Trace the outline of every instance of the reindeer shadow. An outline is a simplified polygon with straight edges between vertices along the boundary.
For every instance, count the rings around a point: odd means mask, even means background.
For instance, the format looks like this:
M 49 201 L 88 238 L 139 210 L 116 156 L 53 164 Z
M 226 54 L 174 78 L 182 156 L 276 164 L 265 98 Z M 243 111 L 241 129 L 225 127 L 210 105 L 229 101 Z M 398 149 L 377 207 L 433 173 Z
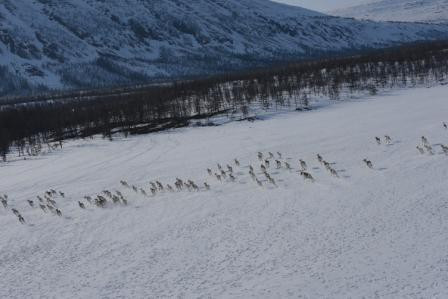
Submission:
M 388 169 L 389 168 L 383 167 L 379 167 L 381 168 L 373 168 L 379 171 L 384 171 Z
M 390 147 L 391 146 L 398 145 L 396 144 L 400 144 L 403 142 L 400 140 L 395 140 L 397 141 L 393 141 L 390 143 L 386 144 L 386 146 Z

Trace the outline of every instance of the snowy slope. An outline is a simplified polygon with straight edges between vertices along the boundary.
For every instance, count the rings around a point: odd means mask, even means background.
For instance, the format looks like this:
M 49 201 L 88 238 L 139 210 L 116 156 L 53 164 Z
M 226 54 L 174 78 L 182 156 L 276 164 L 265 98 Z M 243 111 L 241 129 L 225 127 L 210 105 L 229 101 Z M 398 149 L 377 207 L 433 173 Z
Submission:
M 353 17 L 359 19 L 368 19 L 380 21 L 392 21 L 415 22 L 444 23 L 448 23 L 448 0 L 376 0 L 351 7 L 332 11 L 331 14 L 346 17 Z
M 90 0 L 66 1 L 52 0 L 2 0 L 0 6 L 0 95 L 38 87 L 61 88 L 79 88 L 145 82 L 149 80 L 221 72 L 244 67 L 263 65 L 274 61 L 318 55 L 324 52 L 386 46 L 410 41 L 448 37 L 448 26 L 364 22 L 332 17 L 297 7 L 280 4 L 265 0 L 200 0 L 196 1 L 178 0 L 151 1 L 123 0 L 96 1 Z
M 9 210 L 0 208 L 0 298 L 7 298 L 264 298 L 446 298 L 448 294 L 448 263 L 447 254 L 448 240 L 447 157 L 440 153 L 439 143 L 448 143 L 448 132 L 441 125 L 448 115 L 447 86 L 402 91 L 357 102 L 339 104 L 313 111 L 284 114 L 252 123 L 235 122 L 219 127 L 189 128 L 112 142 L 96 140 L 70 142 L 64 149 L 36 159 L 0 165 L 0 191 L 9 195 Z M 149 191 L 149 180 L 172 184 L 176 177 L 192 179 L 198 183 L 209 182 L 211 191 L 161 193 L 147 198 L 121 186 L 119 181 L 124 179 Z M 248 176 L 248 164 L 254 165 L 258 178 L 262 179 L 256 156 L 257 151 L 283 153 L 282 162 L 289 161 L 294 170 L 268 168 L 277 183 L 277 189 L 264 180 L 261 188 Z M 26 201 L 51 188 L 64 191 L 67 198 L 55 197 L 64 217 L 58 217 L 27 205 Z M 88 204 L 82 197 L 97 194 L 105 189 L 121 190 L 129 201 L 128 206 L 110 204 L 104 210 Z M 236 180 L 221 183 L 207 175 L 207 166 L 217 171 L 216 163 L 231 163 L 236 156 L 242 167 L 233 166 Z M 315 159 L 316 152 L 322 154 L 340 174 L 340 178 L 331 177 Z M 306 182 L 297 173 L 299 157 L 305 160 L 316 182 Z M 416 149 L 423 134 L 433 145 L 436 155 L 420 155 Z M 372 138 L 389 134 L 393 140 L 391 145 L 377 145 Z M 27 223 L 21 226 L 11 208 L 19 209 Z M 368 169 L 361 161 L 369 157 L 375 169 Z M 87 204 L 87 210 L 78 208 L 78 199 Z

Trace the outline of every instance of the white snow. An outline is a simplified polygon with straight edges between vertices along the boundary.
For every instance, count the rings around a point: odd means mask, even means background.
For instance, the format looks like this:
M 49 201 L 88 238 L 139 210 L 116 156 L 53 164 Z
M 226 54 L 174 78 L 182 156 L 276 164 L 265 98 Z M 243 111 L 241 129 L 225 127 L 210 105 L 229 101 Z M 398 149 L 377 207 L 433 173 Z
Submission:
M 400 91 L 359 101 L 337 104 L 313 111 L 281 114 L 263 121 L 230 123 L 219 127 L 189 128 L 109 142 L 101 139 L 68 142 L 62 150 L 30 160 L 0 164 L 0 192 L 9 194 L 10 208 L 18 208 L 27 222 L 23 226 L 11 211 L 0 207 L 0 298 L 13 298 L 299 298 L 446 298 L 448 294 L 448 184 L 448 160 L 438 145 L 448 141 L 448 131 L 441 126 L 448 116 L 447 86 Z M 149 180 L 173 184 L 176 177 L 193 179 L 198 184 L 210 182 L 211 191 L 164 193 L 146 198 L 120 186 L 119 181 L 123 179 L 149 191 Z M 262 178 L 256 156 L 258 151 L 283 152 L 283 161 L 289 161 L 295 170 L 267 169 L 279 186 L 257 186 L 248 175 L 248 164 L 255 165 L 258 178 Z M 65 191 L 66 198 L 57 197 L 56 201 L 64 215 L 59 217 L 28 206 L 26 200 L 42 194 L 50 188 Z M 122 191 L 129 200 L 129 206 L 109 206 L 103 209 L 88 205 L 83 196 L 97 194 L 105 189 Z M 206 168 L 230 163 L 237 157 L 243 166 L 234 168 L 236 182 L 219 182 L 207 175 Z M 297 173 L 299 158 L 306 160 L 316 183 L 306 182 Z M 420 155 L 416 149 L 422 135 L 427 137 L 435 149 L 436 155 Z M 331 177 L 314 157 L 319 152 L 340 174 L 340 178 Z M 374 136 L 392 136 L 392 145 L 376 145 Z M 361 162 L 366 157 L 374 163 L 374 169 L 369 169 Z M 86 202 L 86 211 L 78 208 L 78 200 Z
M 373 0 L 350 7 L 339 9 L 329 13 L 339 16 L 348 17 L 353 17 L 359 19 L 367 19 L 379 21 L 390 21 L 413 22 L 446 23 L 448 23 L 448 0 Z

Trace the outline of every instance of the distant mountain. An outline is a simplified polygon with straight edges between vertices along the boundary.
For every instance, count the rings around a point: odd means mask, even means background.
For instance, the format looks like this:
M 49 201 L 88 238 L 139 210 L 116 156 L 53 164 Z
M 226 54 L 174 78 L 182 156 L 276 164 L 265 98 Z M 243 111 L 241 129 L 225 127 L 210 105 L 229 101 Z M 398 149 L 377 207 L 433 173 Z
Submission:
M 161 1 L 119 0 L 0 0 L 0 94 L 23 93 L 33 89 L 46 88 L 62 89 L 95 87 L 139 83 L 150 80 L 208 74 L 267 64 L 277 61 L 310 57 L 332 52 L 389 46 L 411 41 L 444 38 L 448 37 L 448 26 L 442 25 L 383 23 L 334 17 L 296 7 L 280 4 L 265 0 L 165 0 Z
M 331 13 L 335 15 L 346 17 L 353 17 L 359 19 L 369 19 L 379 21 L 393 21 L 416 22 L 443 23 L 448 23 L 448 0 L 375 0 L 368 3 L 334 11 Z

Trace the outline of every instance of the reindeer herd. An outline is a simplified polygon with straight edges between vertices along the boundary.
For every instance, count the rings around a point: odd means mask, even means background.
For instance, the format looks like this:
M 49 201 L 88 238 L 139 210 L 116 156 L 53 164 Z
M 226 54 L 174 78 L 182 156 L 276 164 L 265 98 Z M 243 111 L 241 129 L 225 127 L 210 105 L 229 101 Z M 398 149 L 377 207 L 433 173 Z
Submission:
M 128 206 L 129 198 L 133 198 L 137 195 L 147 198 L 153 198 L 165 193 L 194 192 L 203 192 L 212 190 L 212 180 L 220 184 L 242 182 L 247 175 L 258 187 L 269 186 L 274 189 L 279 187 L 275 174 L 282 170 L 290 174 L 296 173 L 305 180 L 312 183 L 316 181 L 305 160 L 299 159 L 295 168 L 291 158 L 285 158 L 281 152 L 271 153 L 258 152 L 255 158 L 257 162 L 243 166 L 237 157 L 231 163 L 225 164 L 216 163 L 216 169 L 206 168 L 209 180 L 199 183 L 189 179 L 174 178 L 173 183 L 165 184 L 158 180 L 148 182 L 147 186 L 140 187 L 129 183 L 125 180 L 120 180 L 120 186 L 129 192 L 114 190 L 104 190 L 95 195 L 87 195 L 77 202 L 78 207 L 83 210 L 90 208 L 101 208 L 123 206 Z M 33 209 L 40 209 L 43 213 L 62 217 L 62 212 L 60 208 L 60 201 L 66 199 L 65 192 L 49 189 L 41 195 L 37 195 L 34 199 L 27 199 L 28 206 Z M 11 206 L 8 194 L 0 195 L 0 201 L 4 209 L 9 209 L 17 218 L 20 223 L 25 224 L 26 220 L 17 208 Z M 340 178 L 339 172 L 332 166 L 334 164 L 327 161 L 318 153 L 315 160 L 333 177 Z M 426 137 L 422 135 L 420 144 L 416 146 L 419 153 L 424 154 L 435 155 L 433 147 Z M 388 134 L 383 138 L 377 137 L 373 138 L 378 145 L 392 145 L 392 139 Z M 371 160 L 366 158 L 362 160 L 368 169 L 375 169 Z M 439 144 L 444 154 L 448 156 L 448 145 Z M 448 129 L 448 125 L 443 122 L 443 128 Z M 134 196 L 128 194 L 133 192 Z
M 38 204 L 33 200 L 28 199 L 27 201 L 28 205 L 32 208 L 39 208 L 45 213 L 49 212 L 54 214 L 62 218 L 62 213 L 57 204 L 56 199 L 65 197 L 65 193 L 61 191 L 57 191 L 52 188 L 44 193 L 44 195 L 40 195 L 36 196 Z M 8 195 L 4 194 L 5 195 L 0 195 L 0 200 L 4 208 L 7 209 L 9 208 Z M 17 216 L 20 223 L 25 224 L 25 220 L 21 213 L 15 208 L 11 208 L 12 213 Z

